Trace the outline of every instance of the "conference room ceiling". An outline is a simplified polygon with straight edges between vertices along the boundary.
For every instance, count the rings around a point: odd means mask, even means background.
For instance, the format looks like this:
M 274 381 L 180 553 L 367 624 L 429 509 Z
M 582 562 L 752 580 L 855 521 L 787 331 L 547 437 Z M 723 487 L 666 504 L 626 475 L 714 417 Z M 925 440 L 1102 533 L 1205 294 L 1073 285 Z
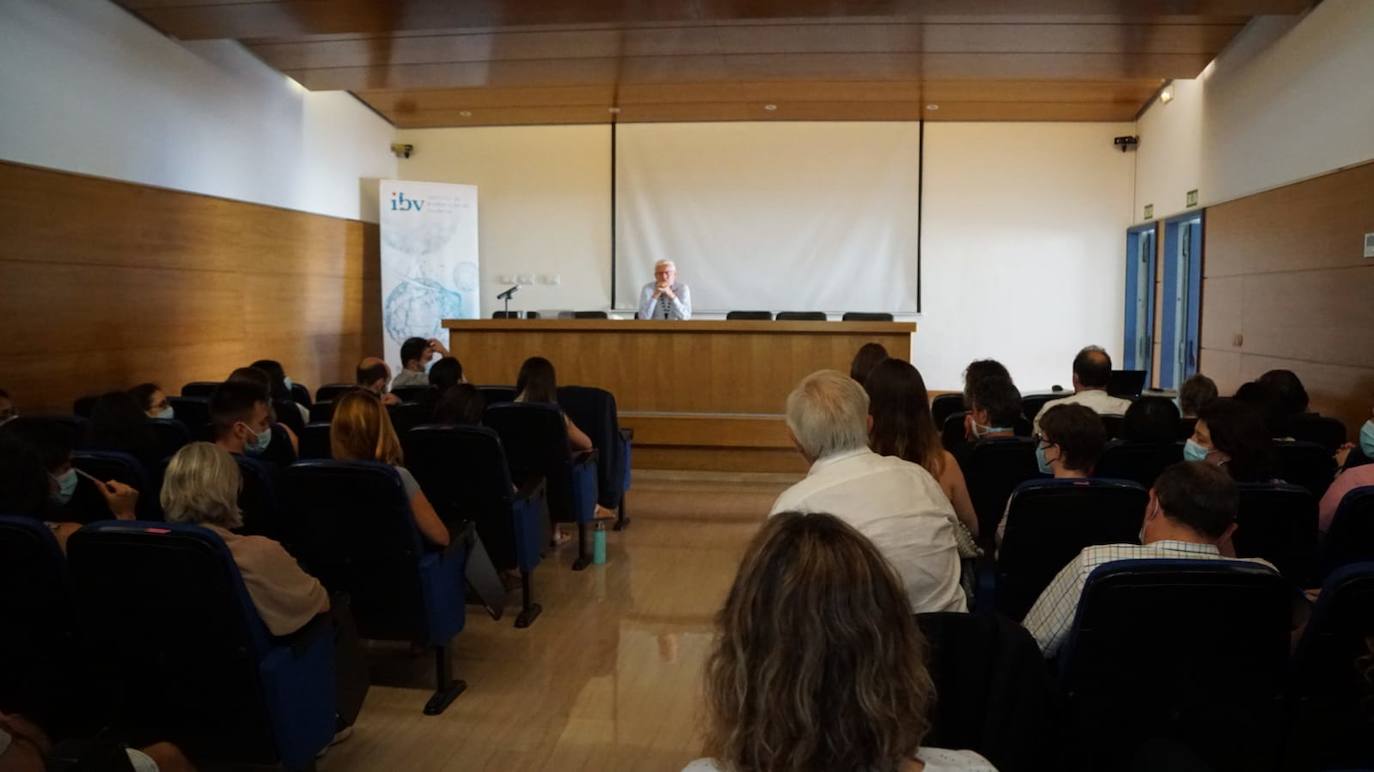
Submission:
M 348 90 L 400 128 L 500 125 L 674 121 L 823 120 L 1130 121 L 1167 79 L 1194 78 L 1253 16 L 1303 13 L 1310 0 L 683 0 L 116 0 L 168 36 L 184 40 L 234 39 L 309 90 Z

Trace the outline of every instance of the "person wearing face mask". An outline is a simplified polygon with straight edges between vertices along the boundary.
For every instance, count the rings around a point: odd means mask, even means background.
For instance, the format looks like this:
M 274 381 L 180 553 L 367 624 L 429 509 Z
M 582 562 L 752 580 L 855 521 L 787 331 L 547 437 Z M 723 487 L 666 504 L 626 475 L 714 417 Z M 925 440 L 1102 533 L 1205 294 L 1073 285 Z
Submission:
M 1058 479 L 1083 479 L 1091 476 L 1107 444 L 1107 436 L 1104 424 L 1098 414 L 1086 406 L 1074 404 L 1062 404 L 1041 413 L 1040 434 L 1037 438 L 1036 457 L 1040 472 Z M 1000 546 L 1008 519 L 1005 510 L 996 532 L 996 541 Z M 1007 506 L 1009 512 L 1010 500 Z
M 1365 464 L 1360 466 L 1350 467 L 1339 473 L 1319 503 L 1319 529 L 1323 534 L 1327 531 L 1342 499 L 1350 491 L 1361 487 L 1374 486 L 1374 464 Z M 1374 458 L 1374 417 L 1360 427 L 1358 449 L 1367 458 Z M 1374 416 L 1374 409 L 1370 414 Z
M 174 410 L 162 389 L 156 383 L 143 383 L 129 390 L 129 395 L 134 398 L 140 408 L 144 411 L 148 418 L 170 420 L 175 418 Z
M 239 381 L 227 381 L 216 388 L 211 397 L 209 406 L 215 444 L 235 455 L 260 455 L 265 452 L 272 439 L 272 427 L 270 421 L 270 410 L 265 392 L 252 384 Z
M 1015 424 L 1022 416 L 1021 395 L 1009 377 L 998 375 L 989 375 L 973 382 L 966 396 L 966 402 L 970 406 L 965 418 L 965 440 L 971 443 L 982 439 L 1010 437 L 1015 436 Z
M 440 356 L 448 356 L 449 352 L 438 339 L 432 338 L 428 340 L 416 337 L 410 337 L 401 346 L 402 370 L 391 383 L 391 389 L 415 386 L 429 386 L 428 369 L 436 354 Z
M 1235 483 L 1221 470 L 1212 464 L 1184 461 L 1169 467 L 1159 476 L 1150 492 L 1141 534 L 1141 544 L 1118 544 L 1087 547 L 1058 573 L 1027 614 L 1022 624 L 1036 640 L 1047 659 L 1059 652 L 1072 626 L 1078 603 L 1089 576 L 1096 567 L 1111 562 L 1140 559 L 1233 560 L 1261 565 L 1273 570 L 1273 566 L 1260 558 L 1225 558 L 1218 547 L 1234 529 L 1239 497 Z
M 1236 482 L 1266 482 L 1272 480 L 1275 466 L 1273 442 L 1262 412 L 1254 407 L 1230 398 L 1213 400 L 1201 409 L 1191 438 L 1184 445 L 1184 459 L 1190 461 L 1204 461 L 1222 467 Z
M 18 416 L 18 410 L 9 393 L 0 388 L 0 426 L 4 425 Z
M 98 483 L 81 475 L 72 465 L 72 437 L 63 427 L 37 422 L 14 421 L 0 429 L 0 512 L 33 516 L 46 522 L 64 548 L 67 537 L 83 524 L 112 517 L 125 520 L 134 519 L 139 491 L 116 480 Z

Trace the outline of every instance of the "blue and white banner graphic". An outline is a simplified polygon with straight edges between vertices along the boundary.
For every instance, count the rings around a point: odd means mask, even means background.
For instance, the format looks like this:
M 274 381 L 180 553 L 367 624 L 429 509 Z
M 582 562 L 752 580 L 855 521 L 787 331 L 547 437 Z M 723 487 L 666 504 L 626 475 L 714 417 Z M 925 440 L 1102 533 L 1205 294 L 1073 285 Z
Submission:
M 384 179 L 380 184 L 381 274 L 384 357 L 395 373 L 400 365 L 399 348 L 408 337 L 438 338 L 447 345 L 448 337 L 441 321 L 452 318 L 480 318 L 479 298 L 477 186 Z

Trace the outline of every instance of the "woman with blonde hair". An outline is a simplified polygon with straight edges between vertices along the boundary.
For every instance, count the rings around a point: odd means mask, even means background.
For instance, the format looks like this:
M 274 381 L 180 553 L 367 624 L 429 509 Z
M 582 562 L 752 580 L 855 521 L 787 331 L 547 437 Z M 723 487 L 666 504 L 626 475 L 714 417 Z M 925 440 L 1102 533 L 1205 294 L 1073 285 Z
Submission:
M 337 401 L 330 432 L 331 456 L 337 460 L 374 461 L 393 466 L 399 474 L 410 504 L 416 527 L 428 542 L 439 547 L 445 547 L 451 542 L 449 531 L 411 473 L 403 465 L 403 454 L 401 446 L 386 409 L 379 397 L 367 390 L 357 389 L 348 392 Z
M 856 772 L 995 772 L 991 764 L 974 752 L 920 747 L 930 727 L 929 714 L 935 698 L 933 684 L 924 662 L 926 644 L 913 619 L 902 583 L 869 540 L 833 515 L 788 512 L 772 516 L 750 544 L 717 622 L 719 637 L 706 667 L 707 758 L 692 762 L 685 772 L 800 772 L 805 769 Z

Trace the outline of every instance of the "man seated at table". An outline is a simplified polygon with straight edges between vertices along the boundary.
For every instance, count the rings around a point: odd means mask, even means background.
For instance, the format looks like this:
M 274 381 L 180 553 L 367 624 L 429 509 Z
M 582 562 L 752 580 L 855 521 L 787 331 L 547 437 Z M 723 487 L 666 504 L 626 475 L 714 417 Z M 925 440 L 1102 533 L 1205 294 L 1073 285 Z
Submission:
M 676 268 L 673 260 L 658 260 L 655 266 L 655 281 L 646 284 L 642 289 L 638 315 L 639 319 L 670 320 L 690 320 L 692 313 L 690 291 L 687 284 L 676 281 Z

